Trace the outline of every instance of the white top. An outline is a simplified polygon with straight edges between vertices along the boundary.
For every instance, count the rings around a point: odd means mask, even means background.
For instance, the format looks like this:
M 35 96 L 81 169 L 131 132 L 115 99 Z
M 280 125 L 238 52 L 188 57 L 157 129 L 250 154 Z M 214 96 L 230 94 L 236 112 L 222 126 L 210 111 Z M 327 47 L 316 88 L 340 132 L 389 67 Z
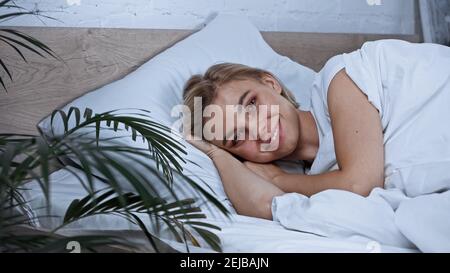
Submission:
M 357 51 L 332 57 L 317 75 L 312 88 L 311 103 L 311 111 L 318 127 L 320 145 L 316 158 L 307 174 L 317 174 L 338 168 L 335 153 L 333 136 L 327 102 L 327 95 L 329 84 L 337 72 L 344 68 L 349 76 L 379 111 L 384 137 L 386 187 L 395 187 L 406 188 L 411 181 L 408 177 L 415 177 L 420 181 L 407 193 L 416 195 L 420 192 L 433 192 L 438 189 L 442 189 L 444 179 L 450 180 L 450 146 L 450 48 L 433 44 L 414 44 L 397 40 L 383 40 L 374 42 L 367 42 Z M 436 184 L 427 181 L 426 185 L 422 184 L 431 176 L 440 181 Z
M 319 138 L 319 149 L 315 159 L 311 167 L 307 172 L 307 174 L 316 174 L 335 169 L 338 169 L 335 153 L 333 137 L 327 101 L 327 96 L 328 88 L 333 78 L 339 71 L 345 67 L 342 55 L 337 55 L 329 60 L 317 75 L 312 88 L 313 88 L 311 96 L 311 108 L 310 110 L 316 122 Z

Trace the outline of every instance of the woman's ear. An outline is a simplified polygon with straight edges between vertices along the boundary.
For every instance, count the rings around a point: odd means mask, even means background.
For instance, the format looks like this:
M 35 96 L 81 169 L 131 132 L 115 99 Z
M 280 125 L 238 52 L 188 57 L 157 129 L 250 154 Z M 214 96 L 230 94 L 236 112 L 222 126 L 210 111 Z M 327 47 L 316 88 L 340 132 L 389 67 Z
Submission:
M 274 90 L 276 93 L 281 94 L 282 90 L 282 88 L 278 80 L 272 76 L 268 74 L 265 74 L 262 79 L 264 83 Z

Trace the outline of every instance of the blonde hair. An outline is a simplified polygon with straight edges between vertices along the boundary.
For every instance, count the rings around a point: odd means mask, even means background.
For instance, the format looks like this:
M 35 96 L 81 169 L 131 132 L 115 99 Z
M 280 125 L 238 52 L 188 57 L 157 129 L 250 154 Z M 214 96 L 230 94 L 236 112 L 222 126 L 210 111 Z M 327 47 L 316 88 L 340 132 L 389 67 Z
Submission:
M 191 113 L 194 113 L 194 97 L 202 97 L 202 109 L 211 104 L 216 95 L 216 90 L 221 86 L 232 81 L 237 80 L 253 79 L 261 83 L 264 76 L 269 75 L 278 81 L 282 89 L 281 95 L 291 103 L 296 108 L 300 107 L 291 91 L 271 73 L 265 70 L 251 67 L 242 64 L 232 63 L 222 63 L 211 66 L 203 76 L 198 74 L 191 77 L 185 84 L 183 94 L 184 103 L 189 109 Z M 194 127 L 199 125 L 194 124 L 194 115 L 191 114 L 191 132 L 194 132 Z

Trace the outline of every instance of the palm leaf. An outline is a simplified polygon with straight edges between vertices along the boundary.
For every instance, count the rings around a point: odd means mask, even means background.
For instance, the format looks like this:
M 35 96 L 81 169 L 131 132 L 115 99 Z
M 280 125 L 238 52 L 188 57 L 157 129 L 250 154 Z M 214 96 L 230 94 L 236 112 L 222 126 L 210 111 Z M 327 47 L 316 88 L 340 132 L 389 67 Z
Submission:
M 24 8 L 20 6 L 19 6 L 12 0 L 3 0 L 1 1 L 0 2 L 0 8 L 12 8 L 24 10 Z
M 132 139 L 135 141 L 138 133 L 148 142 L 149 150 L 153 156 L 158 168 L 160 167 L 170 185 L 173 181 L 172 169 L 171 164 L 177 171 L 182 172 L 182 167 L 180 162 L 185 163 L 184 158 L 179 154 L 187 154 L 184 150 L 184 146 L 176 140 L 169 136 L 170 128 L 152 121 L 148 115 L 147 118 L 139 118 L 133 117 L 134 113 L 127 113 L 128 117 L 123 114 L 115 114 L 116 110 L 106 112 L 92 116 L 92 110 L 87 108 L 84 113 L 85 121 L 80 122 L 79 115 L 79 110 L 69 110 L 69 116 L 59 109 L 52 112 L 51 119 L 51 127 L 53 128 L 54 119 L 58 114 L 61 119 L 64 126 L 65 135 L 69 135 L 74 133 L 78 130 L 86 127 L 90 125 L 95 125 L 95 134 L 97 145 L 100 138 L 101 122 L 108 124 L 114 123 L 114 130 L 117 130 L 118 124 L 122 124 L 126 131 L 131 128 L 132 132 Z M 68 126 L 71 113 L 76 113 L 77 118 L 75 126 L 69 130 Z M 145 113 L 147 110 L 140 109 L 136 109 Z
M 24 33 L 11 29 L 0 29 L 0 32 L 4 32 L 22 39 L 30 44 L 43 51 L 52 57 L 61 61 L 63 61 L 60 57 L 55 54 L 49 47 L 40 41 Z
M 124 240 L 118 237 L 101 235 L 73 236 L 69 237 L 57 235 L 52 232 L 41 230 L 37 230 L 30 225 L 30 219 L 17 212 L 26 207 L 27 203 L 18 191 L 11 189 L 6 189 L 0 185 L 0 252 L 66 252 L 67 243 L 71 241 L 76 241 L 82 245 L 83 249 L 95 252 L 97 247 L 108 245 L 114 245 L 123 247 L 132 248 L 130 244 Z
M 157 229 L 161 226 L 167 227 L 177 240 L 184 242 L 188 250 L 188 240 L 194 245 L 200 245 L 191 230 L 203 238 L 212 248 L 217 250 L 220 243 L 217 236 L 209 234 L 204 228 L 220 229 L 213 225 L 197 221 L 206 217 L 196 205 L 193 199 L 180 200 L 172 188 L 174 174 L 178 175 L 226 215 L 228 211 L 214 196 L 204 189 L 195 181 L 184 175 L 182 165 L 185 161 L 180 154 L 185 154 L 184 146 L 172 137 L 168 128 L 151 120 L 147 110 L 133 109 L 132 114 L 118 114 L 116 110 L 95 115 L 91 109 L 85 109 L 82 122 L 81 111 L 74 107 L 66 113 L 58 109 L 52 113 L 51 123 L 53 131 L 53 120 L 57 114 L 62 119 L 63 133 L 58 136 L 53 133 L 53 139 L 44 141 L 41 137 L 22 135 L 0 135 L 0 158 L 3 162 L 0 174 L 0 180 L 8 184 L 20 183 L 27 178 L 34 178 L 39 183 L 47 200 L 49 192 L 49 161 L 63 159 L 67 163 L 73 162 L 76 167 L 83 169 L 86 179 L 77 178 L 89 194 L 85 198 L 73 201 L 66 213 L 63 224 L 59 227 L 55 231 L 74 221 L 97 214 L 109 214 L 121 216 L 140 227 L 153 247 L 156 238 L 150 233 L 137 215 L 143 213 L 148 215 L 151 225 Z M 139 136 L 148 143 L 148 148 L 137 148 L 128 146 L 104 144 L 103 141 L 113 141 L 127 136 L 100 138 L 100 132 L 104 130 L 122 130 L 119 125 L 132 134 L 129 137 L 136 141 Z M 93 179 L 104 178 L 109 185 L 107 194 L 100 194 L 94 187 Z M 169 203 L 159 196 L 159 189 L 162 185 L 174 200 Z M 137 193 L 130 193 L 123 189 L 121 181 L 126 180 Z M 121 161 L 117 159 L 117 155 L 131 163 L 125 167 Z M 143 172 L 152 174 L 155 179 L 151 183 Z M 69 118 L 75 118 L 75 126 L 69 128 Z M 148 164 L 149 160 L 159 161 L 155 168 Z M 87 136 L 93 130 L 97 131 L 94 139 Z M 21 162 L 14 159 L 19 155 L 26 155 Z M 41 175 L 35 174 L 34 169 L 40 169 Z
M 92 199 L 91 196 L 87 196 L 82 199 L 73 201 L 67 210 L 64 219 L 64 224 L 60 228 L 73 222 L 90 216 L 105 214 L 114 214 L 122 216 L 129 219 L 131 217 L 134 223 L 143 229 L 153 246 L 156 247 L 153 242 L 156 237 L 149 232 L 140 218 L 135 213 L 154 215 L 158 219 L 168 226 L 168 227 L 176 236 L 179 241 L 183 237 L 182 230 L 177 230 L 173 227 L 181 226 L 180 219 L 189 219 L 199 217 L 205 218 L 205 216 L 198 213 L 200 210 L 198 207 L 192 206 L 193 200 L 188 199 L 167 204 L 165 200 L 159 198 L 155 198 L 154 203 L 149 206 L 145 204 L 138 194 L 126 193 L 123 197 L 126 201 L 126 206 L 123 206 L 119 197 L 115 194 L 113 190 L 108 190 L 97 197 L 99 198 Z M 210 234 L 203 232 L 201 236 L 206 235 L 205 241 L 216 249 L 220 241 L 218 237 L 211 236 Z M 198 223 L 192 222 L 187 224 L 192 226 L 197 230 Z M 198 244 L 194 237 L 191 233 L 189 238 L 193 239 L 193 243 Z M 208 227 L 212 226 L 216 229 L 220 229 L 212 225 Z M 183 232 L 187 232 L 184 228 Z
M 180 200 L 172 188 L 174 173 L 185 179 L 182 166 L 185 162 L 183 157 L 186 153 L 183 145 L 171 136 L 170 129 L 150 119 L 148 115 L 149 111 L 136 109 L 129 116 L 112 111 L 93 115 L 93 110 L 85 109 L 83 123 L 79 108 L 70 108 L 67 114 L 62 111 L 54 111 L 52 118 L 59 112 L 64 126 L 64 135 L 51 141 L 38 136 L 16 135 L 0 135 L 0 158 L 1 162 L 0 179 L 0 200 L 3 207 L 9 207 L 3 201 L 17 203 L 24 209 L 25 203 L 21 196 L 16 194 L 23 184 L 29 179 L 35 179 L 40 186 L 48 203 L 46 207 L 50 209 L 49 196 L 50 181 L 49 176 L 50 163 L 55 160 L 66 160 L 71 157 L 75 157 L 84 171 L 86 179 L 77 176 L 78 180 L 88 192 L 88 196 L 80 200 L 75 200 L 69 208 L 65 219 L 66 223 L 97 213 L 118 214 L 139 225 L 151 242 L 154 238 L 146 229 L 145 225 L 135 213 L 147 213 L 157 227 L 162 224 L 166 224 L 177 239 L 187 238 L 195 245 L 199 245 L 194 235 L 184 227 L 183 221 L 205 217 L 192 199 Z M 26 63 L 27 61 L 22 51 L 24 49 L 44 58 L 48 55 L 63 62 L 47 45 L 24 33 L 10 29 L 0 29 L 0 41 L 11 47 Z M 148 144 L 147 150 L 121 146 L 99 146 L 100 134 L 103 130 L 119 131 L 119 124 L 128 132 L 134 141 L 139 137 Z M 23 250 L 41 248 L 50 244 L 47 235 L 40 236 L 13 236 L 9 239 L 0 236 L 8 246 L 18 245 Z M 0 20 L 6 20 L 19 16 L 36 15 L 56 19 L 42 15 L 37 11 L 28 11 L 17 5 L 11 0 L 2 0 L 0 4 L 0 8 L 15 8 L 19 10 L 0 15 Z M 113 153 L 120 153 L 154 176 L 158 185 L 152 185 L 144 174 L 135 169 L 122 166 L 120 161 L 113 157 Z M 109 183 L 109 193 L 98 196 L 94 187 L 95 172 L 99 172 Z M 223 205 L 195 182 L 191 180 L 189 184 L 201 193 L 227 215 L 227 212 Z M 136 193 L 125 193 L 116 174 L 130 183 Z M 82 128 L 95 128 L 95 143 L 83 136 Z M 167 189 L 174 201 L 170 203 L 160 197 L 158 191 L 161 186 Z M 209 237 L 204 241 L 218 243 L 218 239 L 200 229 L 199 235 Z M 12 81 L 13 75 L 1 58 L 0 66 Z M 68 121 L 73 116 L 75 116 L 76 127 L 68 129 Z M 148 165 L 149 158 L 156 163 L 156 170 Z M 9 222 L 9 227 L 13 227 L 21 222 Z M 0 78 L 0 84 L 6 89 L 4 79 Z M 197 221 L 191 221 L 192 225 L 196 227 Z M 0 224 L 0 234 L 4 230 Z M 203 227 L 211 227 L 203 224 L 199 225 Z M 59 245 L 56 240 L 52 245 Z M 2 217 L 3 220 L 14 219 Z
M 4 20 L 14 18 L 20 16 L 26 15 L 30 15 L 35 14 L 35 13 L 31 11 L 26 11 L 28 12 L 14 12 L 1 15 L 0 16 L 0 20 Z M 12 7 L 14 6 L 10 6 L 10 8 Z
M 0 58 L 0 64 L 6 72 L 12 81 L 12 76 L 10 72 L 2 60 Z

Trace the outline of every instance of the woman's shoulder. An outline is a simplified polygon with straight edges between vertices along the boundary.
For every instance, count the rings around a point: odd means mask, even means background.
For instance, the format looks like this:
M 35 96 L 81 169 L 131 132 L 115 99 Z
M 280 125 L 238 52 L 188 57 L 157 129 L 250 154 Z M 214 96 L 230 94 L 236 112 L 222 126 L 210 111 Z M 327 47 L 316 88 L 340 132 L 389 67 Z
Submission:
M 314 82 L 312 95 L 312 99 L 311 103 L 312 107 L 320 107 L 321 109 L 323 106 L 326 114 L 328 110 L 327 99 L 327 95 L 329 86 L 332 80 L 337 73 L 345 67 L 345 63 L 342 55 L 336 55 L 328 60 L 317 74 Z
M 337 73 L 344 68 L 345 68 L 345 63 L 343 57 L 343 55 L 336 55 L 328 60 L 320 71 L 321 77 L 322 87 L 326 93 L 332 80 Z

